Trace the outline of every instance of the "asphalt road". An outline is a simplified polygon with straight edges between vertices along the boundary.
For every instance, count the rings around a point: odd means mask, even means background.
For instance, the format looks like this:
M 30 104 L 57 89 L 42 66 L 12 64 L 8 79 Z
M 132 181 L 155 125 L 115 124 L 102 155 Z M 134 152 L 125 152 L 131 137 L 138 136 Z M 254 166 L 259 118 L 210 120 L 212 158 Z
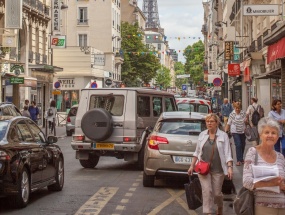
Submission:
M 57 127 L 57 134 L 59 138 L 58 144 L 63 151 L 65 160 L 65 182 L 64 189 L 59 192 L 50 192 L 46 189 L 42 189 L 32 194 L 29 205 L 23 209 L 17 210 L 12 207 L 6 199 L 0 199 L 0 214 L 15 215 L 52 215 L 89 215 L 93 214 L 112 215 L 136 215 L 147 214 L 152 215 L 156 214 L 161 215 L 169 215 L 202 214 L 202 208 L 192 211 L 188 209 L 184 189 L 185 180 L 162 180 L 156 181 L 156 188 L 145 188 L 142 184 L 142 171 L 138 171 L 135 164 L 114 158 L 110 157 L 101 157 L 97 166 L 93 169 L 84 169 L 75 158 L 75 153 L 70 146 L 71 137 L 66 137 L 64 127 Z M 240 189 L 242 180 L 242 167 L 238 167 L 234 166 L 234 171 L 235 177 L 234 182 L 237 189 Z M 224 196 L 224 214 L 230 215 L 234 213 L 231 206 L 231 200 L 234 195 Z

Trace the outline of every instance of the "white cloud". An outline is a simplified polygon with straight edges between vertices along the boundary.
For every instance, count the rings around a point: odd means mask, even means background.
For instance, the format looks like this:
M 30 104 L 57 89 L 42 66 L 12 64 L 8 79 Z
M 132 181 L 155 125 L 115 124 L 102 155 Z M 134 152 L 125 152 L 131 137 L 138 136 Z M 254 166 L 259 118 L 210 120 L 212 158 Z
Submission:
M 178 51 L 180 61 L 185 61 L 183 55 L 183 51 L 187 46 L 197 42 L 199 36 L 203 41 L 203 36 L 201 30 L 203 23 L 203 19 L 204 13 L 203 9 L 202 0 L 157 0 L 158 4 L 158 8 L 161 28 L 164 28 L 165 34 L 169 42 L 170 48 L 176 49 Z M 143 0 L 139 0 L 139 5 L 142 9 Z M 172 38 L 175 37 L 181 37 L 180 41 L 177 39 Z M 183 39 L 184 36 L 188 39 Z M 193 39 L 194 36 L 197 39 Z

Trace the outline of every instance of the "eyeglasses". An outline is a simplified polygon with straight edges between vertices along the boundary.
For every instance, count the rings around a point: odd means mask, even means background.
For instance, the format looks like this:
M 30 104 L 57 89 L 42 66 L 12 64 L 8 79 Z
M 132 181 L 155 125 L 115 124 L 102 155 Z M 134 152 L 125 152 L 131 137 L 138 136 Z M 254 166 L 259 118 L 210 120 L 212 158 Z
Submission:
M 216 121 L 212 120 L 208 120 L 210 121 L 206 121 L 206 123 L 216 123 Z

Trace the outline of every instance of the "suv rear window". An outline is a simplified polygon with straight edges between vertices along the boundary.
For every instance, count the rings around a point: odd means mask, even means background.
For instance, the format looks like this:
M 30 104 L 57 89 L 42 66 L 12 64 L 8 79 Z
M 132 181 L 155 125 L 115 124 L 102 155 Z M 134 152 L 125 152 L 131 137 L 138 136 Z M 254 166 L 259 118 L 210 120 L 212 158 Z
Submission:
M 70 110 L 68 115 L 71 116 L 76 116 L 78 107 L 72 107 Z
M 189 135 L 196 135 L 198 136 L 202 131 L 206 129 L 206 125 L 204 120 L 183 120 L 179 119 L 179 120 L 174 119 L 172 120 L 165 120 L 158 123 L 155 129 L 155 131 L 156 131 L 160 133 L 170 134 Z
M 108 111 L 111 115 L 116 116 L 121 116 L 123 115 L 124 103 L 124 96 L 122 95 L 92 95 L 90 99 L 90 108 L 88 109 L 98 108 L 102 108 Z

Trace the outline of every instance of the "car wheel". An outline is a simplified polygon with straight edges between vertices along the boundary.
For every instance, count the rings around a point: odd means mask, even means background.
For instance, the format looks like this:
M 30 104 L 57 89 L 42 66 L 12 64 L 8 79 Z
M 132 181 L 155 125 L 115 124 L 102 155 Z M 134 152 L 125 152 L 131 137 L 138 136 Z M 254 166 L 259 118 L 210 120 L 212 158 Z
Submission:
M 64 181 L 64 163 L 62 158 L 61 156 L 58 160 L 57 169 L 56 168 L 55 182 L 56 180 L 55 184 L 49 185 L 48 188 L 49 191 L 61 191 L 63 189 Z
M 13 202 L 13 206 L 14 204 L 16 208 L 22 208 L 26 207 L 29 201 L 30 193 L 30 181 L 29 174 L 26 168 L 23 168 L 22 173 L 21 173 L 18 181 L 17 182 L 17 187 L 18 191 L 16 196 L 11 197 Z
M 146 187 L 154 187 L 155 176 L 151 175 L 146 175 L 145 171 L 143 174 L 143 186 Z
M 96 108 L 86 112 L 83 116 L 81 122 L 81 128 L 85 136 L 94 141 L 101 141 L 106 139 L 110 137 L 113 131 L 113 120 L 111 115 L 109 112 L 102 108 Z
M 98 164 L 100 156 L 96 155 L 93 155 L 89 154 L 89 156 L 88 160 L 81 160 L 81 159 L 79 160 L 81 165 L 83 166 L 81 167 L 88 168 L 93 168 Z
M 70 131 L 66 130 L 66 135 L 68 136 L 72 136 L 72 131 Z

